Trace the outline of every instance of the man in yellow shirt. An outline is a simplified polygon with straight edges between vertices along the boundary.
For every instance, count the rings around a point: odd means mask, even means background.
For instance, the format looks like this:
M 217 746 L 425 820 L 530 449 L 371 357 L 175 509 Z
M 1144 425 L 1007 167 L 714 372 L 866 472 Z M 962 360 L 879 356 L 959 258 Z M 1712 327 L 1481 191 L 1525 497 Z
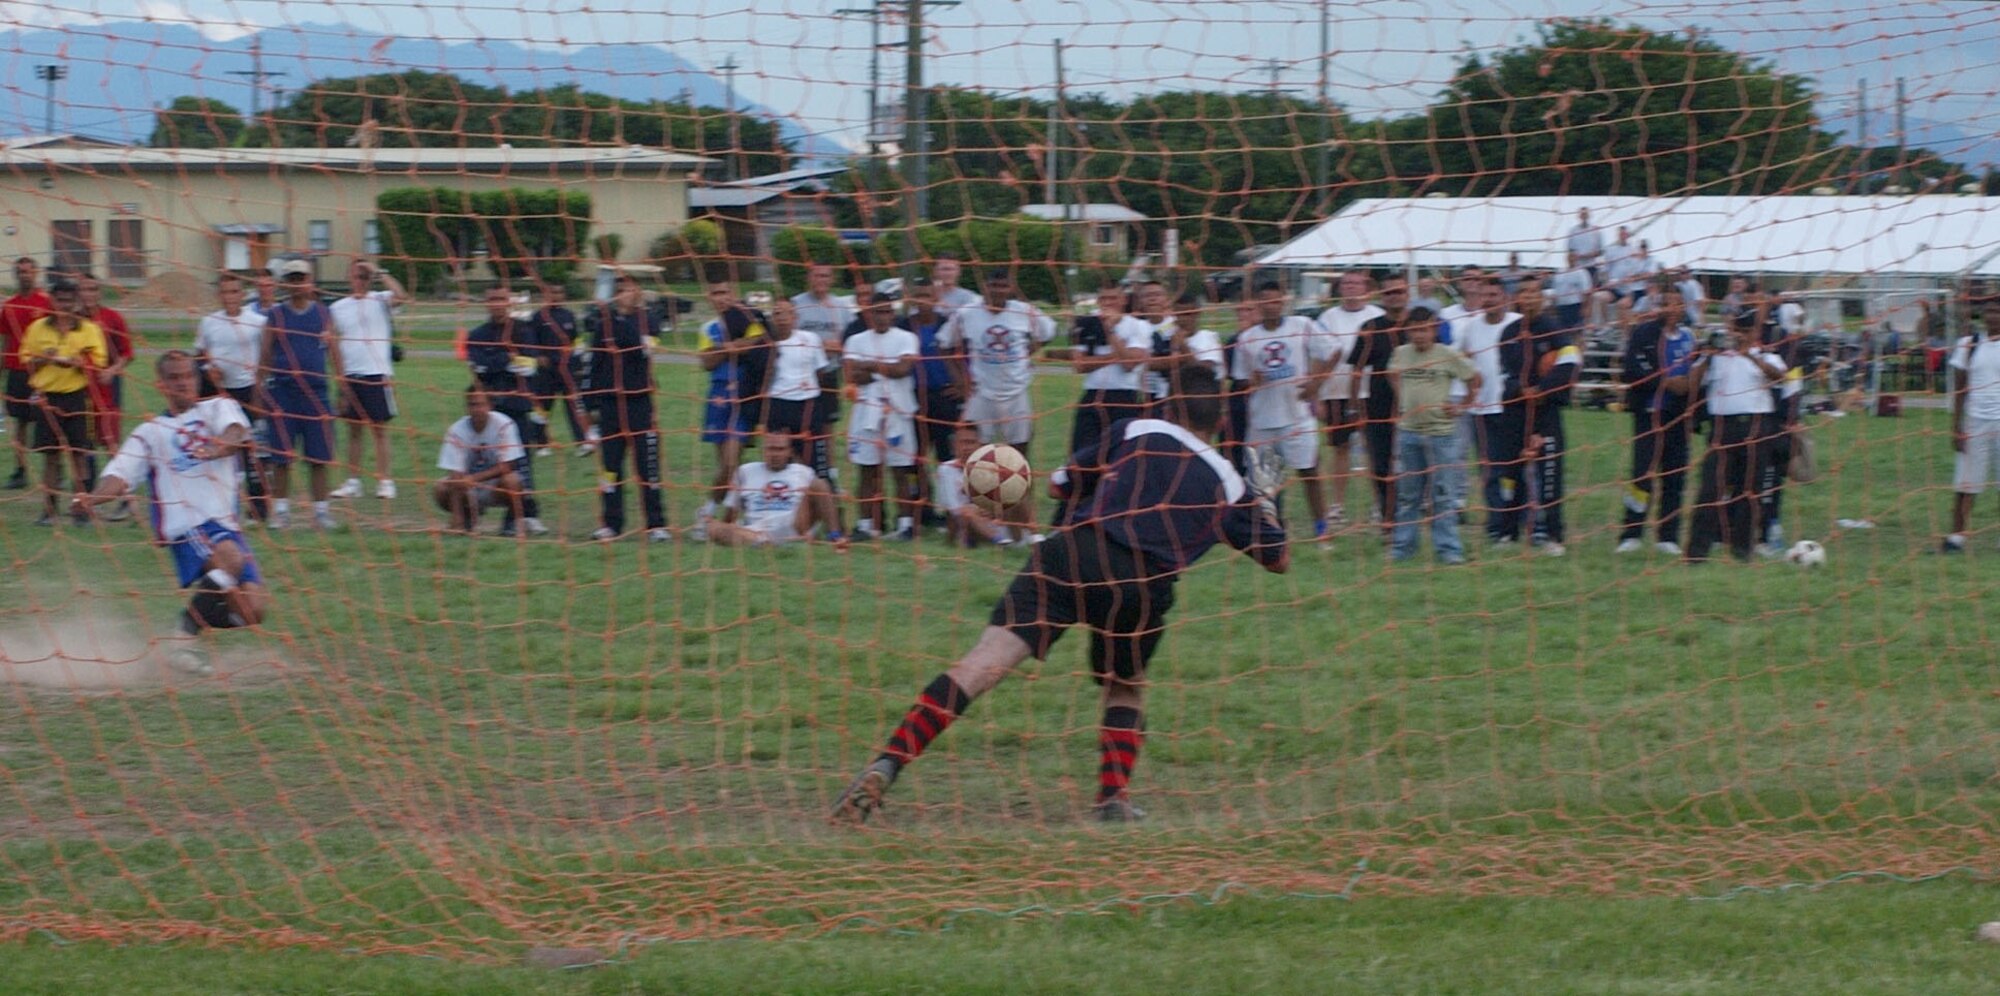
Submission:
M 43 454 L 44 512 L 37 525 L 55 525 L 57 512 L 56 495 L 63 490 L 63 458 L 67 455 L 70 473 L 80 488 L 88 485 L 87 457 L 93 445 L 87 392 L 92 372 L 108 366 L 109 354 L 102 328 L 79 314 L 79 295 L 76 283 L 61 278 L 50 285 L 51 313 L 29 325 L 22 339 L 20 353 L 28 369 L 36 431 L 32 445 Z

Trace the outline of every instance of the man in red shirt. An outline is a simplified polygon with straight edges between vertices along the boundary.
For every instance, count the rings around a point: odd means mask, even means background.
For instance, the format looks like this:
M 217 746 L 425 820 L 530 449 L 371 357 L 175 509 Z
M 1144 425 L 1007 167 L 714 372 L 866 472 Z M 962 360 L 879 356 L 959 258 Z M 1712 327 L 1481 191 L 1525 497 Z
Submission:
M 52 305 L 49 297 L 38 289 L 39 268 L 32 258 L 20 257 L 14 267 L 18 292 L 0 303 L 0 366 L 4 366 L 4 389 L 0 389 L 0 407 L 4 407 L 4 417 L 13 423 L 10 441 L 16 468 L 5 484 L 8 489 L 19 490 L 27 486 L 27 439 L 35 413 L 30 403 L 31 392 L 26 364 L 20 354 L 20 344 L 28 326 L 51 313 Z
M 85 269 L 77 274 L 80 310 L 83 316 L 97 323 L 103 332 L 109 353 L 109 366 L 92 373 L 92 381 L 89 387 L 94 426 L 99 446 L 114 454 L 124 437 L 122 430 L 122 374 L 133 358 L 134 346 L 128 322 L 118 311 L 102 304 L 102 288 L 94 274 Z M 124 498 L 102 516 L 108 521 L 122 521 L 132 515 L 129 498 Z M 97 456 L 93 452 L 88 459 L 90 478 L 94 482 L 97 477 Z

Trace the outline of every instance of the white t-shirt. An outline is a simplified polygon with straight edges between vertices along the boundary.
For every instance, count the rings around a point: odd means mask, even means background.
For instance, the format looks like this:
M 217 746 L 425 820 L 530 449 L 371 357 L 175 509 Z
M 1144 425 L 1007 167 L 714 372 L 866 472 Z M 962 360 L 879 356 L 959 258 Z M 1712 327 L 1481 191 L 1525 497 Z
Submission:
M 1456 344 L 1456 325 L 1474 312 L 1459 303 L 1454 303 L 1437 310 L 1436 314 L 1443 328 L 1440 343 Z
M 1681 291 L 1690 324 L 1698 324 L 1703 314 L 1706 298 L 1700 281 L 1691 277 L 1689 279 L 1678 282 L 1677 286 Z
M 2000 341 L 1967 336 L 1959 339 L 1951 355 L 1950 364 L 1957 373 L 1958 382 L 1968 391 L 1965 412 L 1970 417 L 1985 420 L 2000 420 Z
M 198 442 L 219 438 L 230 426 L 250 427 L 240 404 L 225 396 L 201 400 L 179 415 L 161 413 L 153 416 L 128 436 L 99 479 L 115 477 L 133 486 L 147 485 L 155 511 L 156 534 L 161 540 L 174 541 L 211 519 L 230 530 L 239 529 L 236 513 L 242 470 L 237 454 L 206 460 L 196 458 L 191 451 Z
M 362 297 L 346 296 L 329 305 L 338 335 L 343 375 L 350 376 L 388 376 L 392 373 L 391 354 L 392 325 L 389 311 L 394 295 L 390 290 L 372 291 Z
M 958 310 L 939 330 L 937 340 L 941 348 L 950 349 L 962 346 L 968 356 L 974 390 L 989 400 L 1009 401 L 1026 392 L 1032 377 L 1032 346 L 1054 338 L 1055 324 L 1025 302 L 1011 301 L 1001 312 L 992 312 L 983 304 Z
M 525 455 L 518 428 L 513 419 L 497 412 L 489 412 L 484 430 L 474 429 L 470 416 L 463 416 L 448 429 L 439 452 L 437 466 L 449 472 L 475 474 L 499 464 L 521 460 Z
M 771 374 L 769 394 L 773 399 L 789 401 L 805 401 L 817 398 L 821 392 L 819 373 L 832 365 L 824 347 L 822 336 L 800 327 L 789 338 L 773 343 L 776 355 Z
M 212 367 L 219 372 L 222 386 L 232 389 L 252 387 L 256 382 L 267 321 L 267 317 L 245 307 L 233 319 L 221 310 L 204 316 L 199 323 L 195 343 L 196 352 L 207 355 Z
M 1507 312 L 1498 324 L 1487 321 L 1485 313 L 1481 312 L 1459 322 L 1456 327 L 1462 334 L 1454 345 L 1463 354 L 1472 361 L 1481 378 L 1480 392 L 1471 402 L 1469 413 L 1479 415 L 1497 414 L 1501 412 L 1505 386 L 1502 380 L 1499 353 L 1500 337 L 1507 327 L 1521 320 L 1519 313 Z
M 1603 250 L 1603 238 L 1600 230 L 1580 223 L 1568 234 L 1567 247 L 1570 252 L 1576 253 L 1580 261 L 1585 264 L 1593 263 Z
M 1609 266 L 1608 282 L 1623 294 L 1631 295 L 1643 292 L 1651 278 L 1657 271 L 1657 266 L 1651 258 L 1632 253 L 1611 262 Z
M 1247 403 L 1251 427 L 1263 429 L 1288 429 L 1313 422 L 1312 406 L 1300 396 L 1300 382 L 1334 358 L 1329 340 L 1312 320 L 1297 315 L 1285 316 L 1275 330 L 1260 323 L 1241 333 L 1235 346 L 1233 378 L 1248 381 L 1253 371 L 1261 373 L 1261 383 L 1252 390 Z
M 1751 355 L 1730 351 L 1714 356 L 1710 361 L 1704 382 L 1709 387 L 1708 404 L 1711 414 L 1718 416 L 1773 413 L 1776 409 L 1772 391 L 1775 381 L 1768 381 L 1758 369 L 1760 363 L 1775 373 L 1783 374 L 1787 368 L 1782 358 L 1774 353 L 1757 351 Z
M 1153 326 L 1135 315 L 1125 314 L 1106 332 L 1110 343 L 1092 348 L 1092 356 L 1108 356 L 1115 352 L 1115 344 L 1130 349 L 1138 349 L 1150 356 Z M 1085 375 L 1083 385 L 1084 390 L 1108 390 L 1135 391 L 1139 389 L 1144 368 L 1143 363 L 1136 367 L 1128 368 L 1120 364 L 1112 364 L 1092 370 Z
M 1329 308 L 1319 314 L 1318 323 L 1331 339 L 1338 360 L 1333 374 L 1322 390 L 1321 400 L 1365 399 L 1369 397 L 1368 377 L 1362 378 L 1358 393 L 1354 393 L 1352 360 L 1359 341 L 1359 330 L 1369 321 L 1386 313 L 1374 304 L 1364 304 L 1360 309 L 1349 311 L 1339 304 Z
M 1581 267 L 1559 271 L 1551 278 L 1548 289 L 1551 298 L 1556 305 L 1581 305 L 1594 286 L 1589 272 Z
M 969 505 L 969 493 L 966 488 L 963 465 L 954 459 L 940 464 L 935 475 L 934 499 L 940 510 L 948 516 Z
M 823 342 L 828 338 L 838 339 L 856 316 L 853 299 L 830 294 L 824 301 L 814 298 L 810 292 L 803 292 L 790 299 L 797 313 L 798 329 L 817 334 Z
M 983 295 L 964 287 L 953 287 L 947 290 L 940 290 L 935 310 L 940 314 L 948 318 L 961 309 L 978 306 L 983 300 Z
M 1195 329 L 1182 344 L 1198 363 L 1206 365 L 1221 379 L 1227 379 L 1228 373 L 1225 369 L 1224 353 L 1219 336 L 1211 330 Z M 1150 397 L 1158 399 L 1167 397 L 1171 391 L 1171 381 L 1165 372 L 1148 370 L 1145 376 L 1145 390 Z M 1175 320 L 1169 319 L 1157 327 L 1159 334 L 1170 337 L 1178 331 Z
M 917 410 L 914 365 L 912 371 L 901 377 L 888 377 L 877 374 L 866 384 L 860 386 L 851 427 L 869 432 L 881 427 L 883 418 L 890 411 L 910 416 Z M 891 328 L 885 332 L 861 331 L 845 342 L 844 357 L 863 362 L 894 362 L 903 357 L 919 358 L 922 350 L 916 334 L 902 328 Z
M 1804 307 L 1796 301 L 1782 301 L 1776 311 L 1776 321 L 1783 332 L 1788 336 L 1798 335 L 1804 331 L 1806 313 Z
M 724 507 L 737 511 L 740 523 L 750 528 L 761 529 L 789 525 L 815 480 L 814 470 L 795 461 L 781 470 L 772 471 L 762 460 L 743 464 L 736 473 L 723 503 Z

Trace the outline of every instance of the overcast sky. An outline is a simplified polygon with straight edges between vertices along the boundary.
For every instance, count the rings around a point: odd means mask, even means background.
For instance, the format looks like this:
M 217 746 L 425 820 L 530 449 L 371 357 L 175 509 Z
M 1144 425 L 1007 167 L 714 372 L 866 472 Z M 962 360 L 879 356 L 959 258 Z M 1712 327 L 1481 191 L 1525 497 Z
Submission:
M 1857 80 L 1869 82 L 1871 107 L 1887 108 L 1896 76 L 1906 77 L 1912 117 L 1949 121 L 1978 136 L 2000 133 L 2000 4 L 1973 2 L 1858 3 L 1853 0 L 1733 0 L 1729 2 L 1625 3 L 1584 0 L 1376 0 L 1332 5 L 1331 96 L 1360 115 L 1402 112 L 1429 102 L 1467 50 L 1488 52 L 1527 40 L 1546 19 L 1593 14 L 1667 30 L 1701 27 L 1723 44 L 1819 79 L 1828 117 L 1850 114 Z M 743 68 L 736 79 L 743 95 L 847 144 L 858 142 L 865 116 L 869 55 L 868 18 L 836 16 L 835 10 L 868 0 L 482 0 L 384 3 L 348 0 L 0 0 L 0 26 L 45 27 L 150 19 L 194 24 L 219 41 L 265 26 L 347 24 L 360 31 L 455 41 L 504 40 L 557 50 L 568 44 L 653 44 L 710 68 L 733 56 Z M 1277 85 L 1310 95 L 1318 89 L 1321 3 L 1296 0 L 967 0 L 929 11 L 927 74 L 933 81 L 1047 95 L 1054 81 L 1051 42 L 1062 40 L 1070 85 L 1120 95 L 1165 88 L 1245 89 L 1270 85 L 1275 60 Z M 884 80 L 900 81 L 904 66 L 900 48 L 882 56 Z M 884 27 L 885 39 L 901 42 L 904 28 L 898 23 Z M 1886 115 L 1879 114 L 1871 133 L 1887 133 Z

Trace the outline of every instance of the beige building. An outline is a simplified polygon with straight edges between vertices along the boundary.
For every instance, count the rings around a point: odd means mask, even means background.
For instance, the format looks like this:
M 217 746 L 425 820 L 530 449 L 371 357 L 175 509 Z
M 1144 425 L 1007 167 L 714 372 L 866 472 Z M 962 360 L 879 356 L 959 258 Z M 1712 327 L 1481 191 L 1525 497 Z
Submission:
M 638 260 L 653 239 L 688 220 L 688 180 L 708 159 L 650 148 L 305 149 L 162 149 L 135 147 L 8 146 L 0 149 L 0 255 L 7 259 L 30 256 L 57 270 L 88 267 L 112 282 L 135 287 L 174 272 L 206 280 L 219 269 L 253 270 L 277 255 L 296 254 L 313 260 L 321 280 L 343 280 L 347 257 L 381 253 L 374 206 L 379 192 L 410 186 L 480 189 L 559 187 L 592 195 L 593 235 L 621 235 L 620 259 Z

